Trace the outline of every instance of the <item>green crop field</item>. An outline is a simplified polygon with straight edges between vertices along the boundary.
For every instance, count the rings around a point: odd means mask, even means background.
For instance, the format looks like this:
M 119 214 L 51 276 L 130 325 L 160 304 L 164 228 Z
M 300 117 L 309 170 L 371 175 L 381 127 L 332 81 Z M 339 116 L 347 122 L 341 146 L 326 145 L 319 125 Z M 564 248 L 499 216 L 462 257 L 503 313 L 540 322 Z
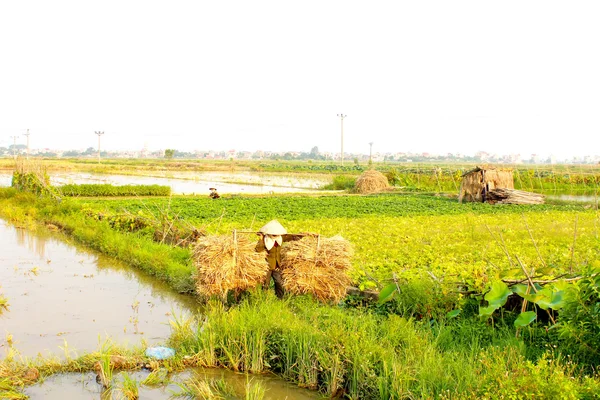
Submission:
M 170 199 L 154 199 L 120 200 L 116 199 L 78 200 L 82 207 L 106 213 L 156 214 L 165 211 L 211 233 L 223 233 L 238 230 L 256 229 L 271 219 L 277 219 L 293 232 L 315 232 L 327 236 L 339 235 L 351 241 L 355 251 L 351 275 L 355 282 L 365 288 L 375 287 L 376 282 L 389 279 L 393 273 L 411 275 L 428 270 L 440 278 L 464 279 L 479 289 L 489 280 L 511 273 L 518 266 L 506 253 L 519 256 L 525 264 L 548 273 L 558 275 L 573 267 L 577 268 L 595 263 L 600 247 L 598 240 L 599 219 L 595 209 L 581 205 L 538 205 L 534 206 L 496 205 L 474 203 L 460 204 L 454 199 L 439 196 L 390 194 L 371 196 L 329 196 L 229 197 L 215 201 L 203 198 L 174 197 Z
M 314 232 L 328 237 L 339 235 L 350 241 L 354 249 L 350 276 L 355 286 L 380 291 L 378 302 L 350 295 L 340 304 L 322 304 L 307 296 L 287 296 L 283 301 L 259 289 L 230 304 L 208 301 L 204 307 L 205 320 L 175 319 L 169 344 L 177 350 L 178 358 L 164 366 L 172 371 L 191 365 L 222 367 L 248 372 L 272 371 L 285 378 L 329 396 L 341 393 L 349 399 L 418 398 L 594 398 L 600 389 L 599 365 L 600 305 L 600 215 L 596 203 L 554 203 L 530 206 L 458 203 L 455 196 L 393 193 L 366 196 L 345 194 L 315 195 L 224 196 L 217 200 L 189 196 L 119 198 L 93 197 L 51 198 L 10 189 L 0 189 L 0 214 L 5 220 L 34 230 L 40 223 L 49 225 L 80 242 L 142 270 L 182 292 L 194 293 L 193 243 L 182 247 L 155 241 L 157 227 L 169 226 L 179 233 L 194 228 L 206 234 L 226 234 L 235 230 L 252 232 L 271 219 L 277 219 L 291 232 Z M 28 365 L 0 362 L 0 382 L 15 393 L 21 383 L 12 377 Z M 37 368 L 42 371 L 86 370 L 90 367 L 51 364 L 41 359 Z M 525 286 L 528 277 L 536 282 Z

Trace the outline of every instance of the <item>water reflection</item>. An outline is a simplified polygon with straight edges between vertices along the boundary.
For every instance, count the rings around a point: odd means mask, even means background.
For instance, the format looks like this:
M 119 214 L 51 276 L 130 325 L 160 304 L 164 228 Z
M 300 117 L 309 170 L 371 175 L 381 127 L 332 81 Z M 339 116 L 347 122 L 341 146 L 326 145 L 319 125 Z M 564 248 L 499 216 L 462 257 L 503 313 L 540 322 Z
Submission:
M 19 245 L 27 248 L 30 252 L 38 255 L 39 259 L 44 259 L 46 251 L 46 240 L 44 236 L 35 237 L 27 233 L 26 229 L 17 228 L 15 229 L 16 235 L 16 240 Z
M 590 203 L 596 203 L 598 202 L 598 198 L 597 196 L 587 195 L 569 195 L 563 194 L 561 195 L 548 195 L 547 198 L 550 199 L 564 201 L 570 201 Z
M 173 394 L 181 392 L 181 388 L 177 384 L 193 378 L 203 382 L 218 381 L 224 382 L 236 392 L 236 399 L 245 399 L 247 386 L 259 385 L 265 389 L 263 400 L 310 400 L 322 398 L 317 393 L 299 387 L 270 374 L 260 375 L 249 375 L 236 373 L 222 369 L 193 369 L 182 373 L 170 374 L 168 377 L 171 383 L 160 386 L 139 386 L 139 399 L 154 400 L 174 399 Z M 63 374 L 53 376 L 41 383 L 25 388 L 25 393 L 33 400 L 39 399 L 50 400 L 77 399 L 104 399 L 119 398 L 119 383 L 122 379 L 122 373 L 115 374 L 115 388 L 110 391 L 104 391 L 96 381 L 95 373 L 87 373 L 85 374 Z M 142 370 L 128 373 L 132 379 L 141 382 L 149 375 L 149 371 Z
M 79 172 L 61 172 L 51 173 L 51 184 L 58 186 L 69 184 L 112 184 L 116 185 L 137 184 L 144 184 L 148 185 L 155 184 L 169 186 L 174 194 L 194 194 L 209 195 L 209 187 L 216 187 L 221 194 L 236 193 L 261 194 L 295 192 L 304 192 L 316 189 L 330 182 L 328 177 L 294 177 L 278 175 L 243 172 L 228 173 L 214 172 L 192 173 L 184 171 L 180 172 L 165 171 L 156 173 L 152 176 L 139 176 L 110 174 L 110 175 Z M 11 175 L 7 172 L 0 172 L 0 186 L 11 186 Z
M 82 352 L 97 350 L 99 338 L 109 337 L 119 344 L 126 345 L 140 344 L 143 338 L 151 344 L 164 342 L 170 334 L 169 319 L 172 313 L 182 314 L 195 312 L 198 306 L 194 297 L 177 294 L 166 285 L 109 258 L 62 242 L 47 232 L 33 232 L 0 223 L 0 242 L 4 251 L 0 253 L 0 280 L 2 293 L 8 300 L 10 307 L 0 315 L 0 358 L 5 358 L 9 345 L 5 337 L 8 332 L 12 336 L 17 350 L 23 355 L 29 356 L 55 354 L 61 355 L 61 349 L 67 342 L 69 348 Z

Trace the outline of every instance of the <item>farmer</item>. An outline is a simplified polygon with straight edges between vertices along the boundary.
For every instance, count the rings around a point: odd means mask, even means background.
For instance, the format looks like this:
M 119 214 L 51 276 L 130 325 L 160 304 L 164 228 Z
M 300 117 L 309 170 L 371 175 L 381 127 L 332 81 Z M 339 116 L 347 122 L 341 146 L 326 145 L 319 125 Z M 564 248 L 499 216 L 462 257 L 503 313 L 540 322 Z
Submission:
M 283 280 L 280 268 L 281 262 L 281 247 L 284 241 L 291 241 L 300 239 L 303 235 L 296 235 L 288 234 L 285 228 L 277 220 L 272 220 L 265 225 L 259 230 L 258 234 L 260 238 L 256 246 L 256 251 L 259 252 L 265 251 L 266 259 L 269 265 L 269 270 L 265 279 L 264 288 L 268 289 L 272 277 L 274 283 L 276 296 L 282 298 L 284 294 Z
M 220 198 L 220 196 L 217 192 L 217 189 L 213 187 L 212 187 L 208 189 L 210 190 L 209 198 L 210 197 L 212 199 L 216 199 Z

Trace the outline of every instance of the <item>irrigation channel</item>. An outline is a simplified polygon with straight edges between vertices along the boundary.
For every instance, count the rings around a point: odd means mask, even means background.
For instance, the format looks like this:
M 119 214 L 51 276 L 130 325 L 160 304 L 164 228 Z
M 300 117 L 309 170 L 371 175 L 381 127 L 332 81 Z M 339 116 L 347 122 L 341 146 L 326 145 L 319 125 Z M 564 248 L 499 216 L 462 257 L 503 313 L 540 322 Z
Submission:
M 330 182 L 324 179 L 300 178 L 279 175 L 248 173 L 242 172 L 238 173 L 214 172 L 197 173 L 183 172 L 157 172 L 152 176 L 84 173 L 85 172 L 50 172 L 51 184 L 58 186 L 66 184 L 107 184 L 120 185 L 143 184 L 150 185 L 154 184 L 170 186 L 173 194 L 209 194 L 209 187 L 216 187 L 221 194 L 240 193 L 257 194 L 303 192 L 314 190 Z M 0 186 L 11 186 L 12 173 L 4 171 L 0 173 Z
M 0 360 L 8 355 L 9 345 L 7 341 L 10 335 L 13 348 L 23 357 L 52 356 L 62 359 L 94 351 L 108 338 L 118 345 L 131 346 L 140 344 L 143 340 L 150 346 L 163 344 L 170 334 L 169 319 L 174 313 L 181 315 L 200 312 L 201 305 L 191 296 L 181 295 L 160 282 L 111 259 L 67 243 L 57 233 L 46 231 L 33 232 L 12 226 L 0 219 L 0 291 L 8 300 L 9 308 L 0 314 Z M 168 378 L 175 383 L 193 376 L 205 379 L 222 379 L 242 393 L 248 381 L 259 382 L 267 389 L 264 399 L 313 399 L 318 397 L 315 393 L 297 387 L 271 375 L 249 376 L 220 369 L 193 369 Z M 24 390 L 31 399 L 93 399 L 108 398 L 98 383 L 94 371 L 87 374 L 68 374 L 56 375 Z M 140 399 L 169 399 L 176 386 L 140 387 Z M 150 372 L 143 370 L 128 373 L 135 379 L 143 380 Z

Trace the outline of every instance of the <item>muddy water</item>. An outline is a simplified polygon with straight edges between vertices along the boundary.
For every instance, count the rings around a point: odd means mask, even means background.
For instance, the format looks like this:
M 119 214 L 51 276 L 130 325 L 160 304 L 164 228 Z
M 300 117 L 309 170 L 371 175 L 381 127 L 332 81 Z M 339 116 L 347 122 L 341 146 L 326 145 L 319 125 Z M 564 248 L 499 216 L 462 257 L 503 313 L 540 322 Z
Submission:
M 23 355 L 30 356 L 54 354 L 62 358 L 65 354 L 61 347 L 81 353 L 98 350 L 99 336 L 103 342 L 108 336 L 118 345 L 137 345 L 144 339 L 151 345 L 163 342 L 170 335 L 169 317 L 173 312 L 178 314 L 194 312 L 198 304 L 190 297 L 179 295 L 164 285 L 138 273 L 111 259 L 67 244 L 49 233 L 38 232 L 34 233 L 8 225 L 0 219 L 0 293 L 8 299 L 9 309 L 0 313 L 0 359 L 6 356 L 8 349 L 7 337 L 11 335 L 14 348 Z
M 177 172 L 167 171 L 169 172 L 156 172 L 157 176 L 141 176 L 96 174 L 79 172 L 57 173 L 51 173 L 51 184 L 59 186 L 66 184 L 90 184 L 107 183 L 116 185 L 137 184 L 155 184 L 169 186 L 174 194 L 204 194 L 208 195 L 210 187 L 216 187 L 221 194 L 235 193 L 262 194 L 272 193 L 299 192 L 314 190 L 328 183 L 328 180 L 319 180 L 311 178 L 299 178 L 277 175 L 273 175 L 239 172 L 241 173 L 219 173 L 207 172 L 203 173 Z M 0 172 L 0 186 L 10 186 L 12 177 L 8 172 Z
M 321 398 L 318 394 L 286 382 L 272 375 L 246 375 L 220 369 L 197 369 L 169 376 L 169 384 L 154 387 L 139 385 L 139 399 L 156 400 L 171 399 L 175 393 L 181 392 L 181 388 L 177 384 L 193 378 L 199 380 L 208 382 L 213 381 L 225 381 L 234 391 L 237 399 L 244 399 L 247 386 L 260 385 L 266 389 L 263 400 L 282 400 L 286 399 L 303 400 L 317 399 Z M 54 376 L 39 384 L 26 388 L 25 392 L 32 400 L 41 399 L 55 400 L 74 399 L 117 399 L 122 398 L 120 391 L 122 376 L 118 373 L 114 378 L 113 390 L 103 391 L 102 387 L 98 384 L 94 373 L 86 374 L 67 374 Z M 129 372 L 129 377 L 140 383 L 149 375 L 148 371 Z
M 168 322 L 172 313 L 182 314 L 197 313 L 199 306 L 193 298 L 175 293 L 164 285 L 113 260 L 67 243 L 61 235 L 50 232 L 32 232 L 9 225 L 0 220 L 0 293 L 8 299 L 9 309 L 0 312 L 0 360 L 5 358 L 9 350 L 8 335 L 14 347 L 21 355 L 30 357 L 54 355 L 64 359 L 66 349 L 71 357 L 99 349 L 99 342 L 109 337 L 117 345 L 138 345 L 144 339 L 149 345 L 163 344 L 170 334 Z M 168 377 L 170 384 L 156 387 L 140 386 L 140 399 L 168 399 L 181 390 L 176 383 L 193 378 L 207 381 L 222 380 L 235 389 L 238 398 L 243 399 L 247 384 L 259 384 L 267 390 L 264 399 L 320 399 L 318 394 L 298 387 L 269 374 L 248 376 L 221 369 L 196 369 Z M 96 381 L 96 373 L 55 375 L 35 385 L 25 388 L 24 392 L 32 399 L 62 400 L 67 399 L 124 399 L 119 390 L 122 374 L 116 374 L 113 391 L 105 392 Z M 150 372 L 142 370 L 128 373 L 135 380 L 140 383 Z
M 548 195 L 547 197 L 548 199 L 552 199 L 564 201 L 570 201 L 590 203 L 596 203 L 598 202 L 598 198 L 597 196 L 589 195 L 566 195 L 562 194 L 564 195 Z

